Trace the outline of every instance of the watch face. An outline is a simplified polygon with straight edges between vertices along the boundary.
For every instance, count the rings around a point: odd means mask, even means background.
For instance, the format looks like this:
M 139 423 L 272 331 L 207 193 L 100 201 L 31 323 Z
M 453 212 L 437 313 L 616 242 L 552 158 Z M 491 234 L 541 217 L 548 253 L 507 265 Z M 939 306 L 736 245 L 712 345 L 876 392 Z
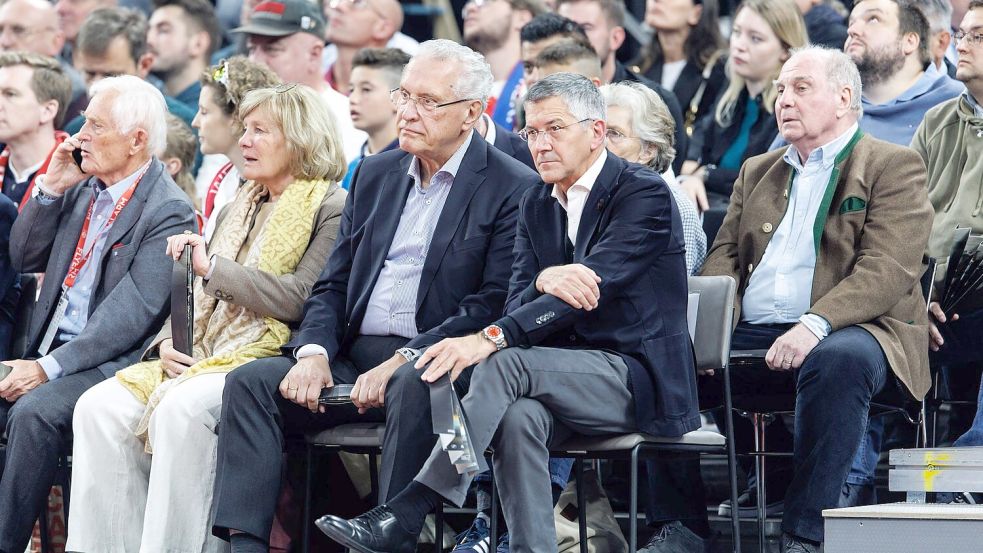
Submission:
M 492 338 L 497 338 L 502 336 L 502 331 L 499 327 L 495 326 L 490 326 L 485 329 L 487 335 Z

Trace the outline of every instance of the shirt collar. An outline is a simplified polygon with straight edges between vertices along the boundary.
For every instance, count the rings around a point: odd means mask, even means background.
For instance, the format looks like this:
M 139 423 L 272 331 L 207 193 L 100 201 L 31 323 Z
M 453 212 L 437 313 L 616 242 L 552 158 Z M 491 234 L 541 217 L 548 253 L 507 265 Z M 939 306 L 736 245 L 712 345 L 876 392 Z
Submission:
M 495 141 L 497 137 L 497 130 L 494 122 L 490 116 L 486 113 L 482 113 L 481 117 L 485 124 L 487 129 L 484 138 L 488 143 L 494 145 Z
M 128 188 L 134 184 L 149 168 L 154 158 L 151 158 L 137 170 L 118 182 L 108 187 L 99 179 L 93 179 L 92 184 L 94 193 L 98 196 L 101 191 L 107 191 L 114 202 L 118 202 Z
M 798 172 L 802 172 L 805 165 L 812 161 L 819 160 L 823 169 L 827 170 L 831 168 L 835 162 L 836 157 L 843 149 L 858 130 L 858 123 L 854 123 L 848 130 L 831 141 L 826 144 L 815 149 L 810 155 L 805 164 L 801 163 L 799 153 L 795 146 L 790 144 L 783 157 L 784 161 L 791 166 Z
M 602 169 L 607 158 L 607 150 L 603 148 L 601 154 L 598 158 L 573 184 L 570 189 L 578 187 L 587 190 L 588 194 L 591 190 Z M 554 184 L 551 195 L 556 199 L 565 210 L 567 209 L 567 194 Z
M 983 106 L 981 106 L 968 90 L 964 90 L 961 95 L 972 108 L 976 117 L 983 117 Z
M 475 131 L 472 129 L 468 134 L 468 136 L 462 144 L 431 178 L 432 179 L 441 173 L 448 173 L 452 181 L 459 170 L 464 157 L 472 141 Z M 407 173 L 419 185 L 421 185 L 419 162 L 418 158 L 414 156 Z

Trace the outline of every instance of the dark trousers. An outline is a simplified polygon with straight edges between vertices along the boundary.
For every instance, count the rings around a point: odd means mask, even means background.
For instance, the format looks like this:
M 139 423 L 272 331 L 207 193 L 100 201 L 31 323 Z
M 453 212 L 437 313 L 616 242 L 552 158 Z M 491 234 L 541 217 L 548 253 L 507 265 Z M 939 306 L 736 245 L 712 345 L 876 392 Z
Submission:
M 219 434 L 214 502 L 215 515 L 213 534 L 227 540 L 229 530 L 239 530 L 266 540 L 270 534 L 280 489 L 283 457 L 282 453 L 286 437 L 357 421 L 382 421 L 383 415 L 377 410 L 360 416 L 353 405 L 332 406 L 324 413 L 315 413 L 282 397 L 278 385 L 297 361 L 283 356 L 254 361 L 232 371 L 226 379 Z M 353 384 L 358 376 L 392 357 L 395 350 L 405 345 L 408 340 L 400 337 L 360 336 L 344 354 L 330 363 L 334 384 Z
M 427 460 L 437 440 L 433 431 L 430 395 L 430 384 L 420 379 L 421 371 L 416 369 L 410 362 L 398 368 L 387 385 L 385 394 L 386 416 L 386 429 L 384 437 L 380 471 L 380 504 L 390 500 L 407 486 L 417 475 Z M 453 384 L 459 396 L 463 397 L 469 388 L 473 367 L 468 367 Z
M 6 429 L 7 443 L 4 462 L 0 468 L 0 552 L 19 553 L 26 549 L 36 520 L 46 502 L 57 473 L 59 454 L 67 450 L 71 431 L 72 415 L 78 399 L 85 391 L 107 378 L 98 368 L 71 374 L 43 384 L 23 396 L 13 403 L 0 399 L 0 426 Z
M 889 369 L 884 353 L 874 338 L 860 327 L 852 326 L 831 333 L 814 348 L 797 371 L 773 371 L 766 369 L 744 369 L 731 371 L 732 391 L 735 396 L 796 393 L 793 444 L 780 444 L 782 432 L 768 432 L 768 450 L 788 445 L 793 452 L 793 472 L 785 498 L 783 530 L 796 536 L 819 542 L 823 540 L 822 509 L 836 507 L 854 457 L 863 436 L 872 397 L 885 386 Z M 700 512 L 706 513 L 703 487 L 697 460 L 661 462 L 651 477 L 650 518 L 664 521 L 696 518 Z M 788 326 L 774 325 L 751 325 L 742 322 L 734 332 L 732 349 L 767 349 Z M 753 445 L 753 433 L 748 422 L 735 417 L 735 440 L 738 451 L 749 451 Z M 718 387 L 701 381 L 701 403 L 703 407 L 720 405 Z M 769 460 L 769 473 L 777 465 Z

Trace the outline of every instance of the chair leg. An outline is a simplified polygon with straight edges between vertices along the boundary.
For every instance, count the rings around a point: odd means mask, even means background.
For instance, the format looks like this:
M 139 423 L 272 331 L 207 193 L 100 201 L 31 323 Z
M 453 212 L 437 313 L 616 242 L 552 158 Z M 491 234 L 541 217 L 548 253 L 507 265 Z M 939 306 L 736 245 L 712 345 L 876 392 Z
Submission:
M 752 416 L 754 431 L 755 450 L 758 453 L 755 458 L 755 467 L 757 502 L 758 529 L 759 549 L 760 553 L 766 553 L 767 549 L 766 535 L 767 505 L 766 486 L 765 481 L 766 477 L 765 438 L 765 430 L 767 414 L 755 413 Z M 738 509 L 736 502 L 732 509 Z
M 576 496 L 578 508 L 578 523 L 579 549 L 580 553 L 588 553 L 587 518 L 587 508 L 583 486 L 584 481 L 583 476 L 584 467 L 582 458 L 575 459 L 574 468 L 576 492 Z
M 442 501 L 438 503 L 435 513 L 435 528 L 434 551 L 437 553 L 441 553 L 443 550 L 443 528 L 444 522 L 443 503 Z
M 737 460 L 735 438 L 729 367 L 724 367 L 724 379 L 725 435 L 726 439 L 731 505 L 731 529 L 733 536 L 734 553 L 741 553 L 741 531 L 738 507 Z
M 377 459 L 377 454 L 373 452 L 368 454 L 368 456 L 370 483 L 370 492 L 369 497 L 376 501 L 380 504 L 383 503 L 382 498 L 379 497 L 380 492 L 379 487 L 379 483 Z
M 62 467 L 63 472 L 62 485 L 64 519 L 66 531 L 68 527 L 69 508 L 71 479 L 71 464 L 69 456 L 65 455 L 62 459 L 63 462 Z
M 629 535 L 628 539 L 629 549 L 629 553 L 636 553 L 637 549 L 638 521 L 637 522 L 638 508 L 638 491 L 639 453 L 640 445 L 636 445 L 632 450 L 631 457 L 630 477 L 629 486 Z
M 48 499 L 46 496 L 44 505 L 40 513 L 39 520 L 39 527 L 41 551 L 43 553 L 53 553 L 53 549 L 51 545 L 51 537 L 49 533 L 48 522 Z
M 312 523 L 312 499 L 314 447 L 310 444 L 306 444 L 305 459 L 305 482 L 303 503 L 302 526 L 301 549 L 302 553 L 309 553 L 310 547 L 310 527 Z
M 497 546 L 498 539 L 499 507 L 499 501 L 498 492 L 493 469 L 489 468 L 489 474 L 491 478 L 491 505 L 490 526 L 489 551 L 494 550 Z

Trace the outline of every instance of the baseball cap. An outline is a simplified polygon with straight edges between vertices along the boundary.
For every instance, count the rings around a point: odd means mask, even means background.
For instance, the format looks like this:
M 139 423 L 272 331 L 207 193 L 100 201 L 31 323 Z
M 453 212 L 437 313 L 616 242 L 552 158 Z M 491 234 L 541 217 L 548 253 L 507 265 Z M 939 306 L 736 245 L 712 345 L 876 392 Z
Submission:
M 248 24 L 232 30 L 232 32 L 274 37 L 281 37 L 300 32 L 305 32 L 324 38 L 325 23 L 320 9 L 317 4 L 309 0 L 265 0 L 257 5 L 252 12 Z

